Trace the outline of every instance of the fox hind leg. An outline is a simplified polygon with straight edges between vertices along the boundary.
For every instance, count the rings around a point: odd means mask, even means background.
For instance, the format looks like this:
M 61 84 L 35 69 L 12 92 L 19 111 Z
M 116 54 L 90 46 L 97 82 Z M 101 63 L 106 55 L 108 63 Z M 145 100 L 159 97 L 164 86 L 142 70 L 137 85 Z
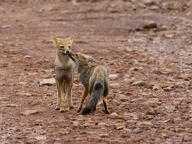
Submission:
M 104 109 L 105 107 L 105 113 L 108 114 L 109 114 L 109 111 L 107 105 L 107 100 L 105 96 L 103 99 Z

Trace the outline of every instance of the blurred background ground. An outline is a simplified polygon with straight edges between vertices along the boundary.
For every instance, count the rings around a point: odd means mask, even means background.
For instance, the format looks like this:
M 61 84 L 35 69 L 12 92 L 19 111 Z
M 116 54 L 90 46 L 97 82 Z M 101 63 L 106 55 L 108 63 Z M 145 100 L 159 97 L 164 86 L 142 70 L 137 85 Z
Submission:
M 9 143 L 38 143 L 42 144 L 79 143 L 164 143 L 191 143 L 192 139 L 192 73 L 191 69 L 192 65 L 191 59 L 192 55 L 192 34 L 191 30 L 192 26 L 192 2 L 188 0 L 90 0 L 45 0 L 1 0 L 0 5 L 0 123 L 0 143 L 4 144 Z M 55 84 L 50 84 L 40 85 L 40 81 L 44 79 L 51 79 L 53 74 L 53 64 L 55 56 L 55 49 L 51 41 L 51 36 L 57 36 L 64 38 L 71 35 L 74 36 L 73 51 L 79 51 L 94 56 L 98 63 L 107 65 L 110 70 L 110 93 L 108 97 L 109 110 L 112 114 L 106 115 L 103 111 L 103 106 L 101 103 L 97 106 L 97 110 L 93 114 L 86 116 L 82 116 L 76 112 L 80 99 L 83 88 L 78 79 L 77 74 L 75 74 L 75 80 L 73 88 L 73 99 L 75 108 L 68 112 L 60 113 L 54 109 L 56 104 L 56 88 Z

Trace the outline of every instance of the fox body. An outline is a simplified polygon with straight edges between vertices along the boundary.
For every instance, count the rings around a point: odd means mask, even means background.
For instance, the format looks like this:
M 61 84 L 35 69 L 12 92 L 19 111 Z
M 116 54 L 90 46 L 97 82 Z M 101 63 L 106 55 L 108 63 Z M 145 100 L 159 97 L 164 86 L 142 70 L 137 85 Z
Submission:
M 72 97 L 71 95 L 73 80 L 73 76 L 75 67 L 75 63 L 66 55 L 71 53 L 72 39 L 73 41 L 72 37 L 67 38 L 65 39 L 61 39 L 54 37 L 53 39 L 56 47 L 56 56 L 54 64 L 55 77 L 57 89 L 57 103 L 56 110 L 60 110 L 60 112 L 68 111 L 69 109 L 73 107 Z M 65 105 L 64 103 L 65 100 Z
M 88 94 L 90 94 L 90 97 L 88 103 L 84 109 L 83 108 L 82 114 L 88 114 L 93 111 L 96 110 L 96 106 L 100 98 L 103 96 L 103 102 L 105 110 L 105 113 L 109 113 L 107 106 L 107 100 L 106 98 L 109 92 L 109 88 L 108 71 L 106 67 L 101 65 L 97 66 L 90 66 L 88 63 L 89 60 L 93 58 L 89 56 L 84 54 L 78 53 L 72 53 L 71 56 L 74 59 L 78 66 L 78 71 L 80 80 L 84 87 L 85 88 L 82 96 L 78 110 L 79 113 L 82 109 L 83 103 Z

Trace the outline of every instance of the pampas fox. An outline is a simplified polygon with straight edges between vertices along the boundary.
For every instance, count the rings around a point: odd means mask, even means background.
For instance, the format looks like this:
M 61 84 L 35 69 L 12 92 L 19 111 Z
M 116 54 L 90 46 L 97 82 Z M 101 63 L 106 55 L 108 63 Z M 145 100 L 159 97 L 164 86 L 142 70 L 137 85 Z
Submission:
M 56 75 L 55 77 L 57 89 L 57 103 L 56 110 L 60 110 L 60 112 L 68 111 L 69 109 L 73 107 L 72 97 L 71 95 L 73 80 L 73 75 L 75 67 L 75 63 L 66 55 L 71 53 L 71 49 L 73 40 L 72 36 L 65 39 L 61 39 L 56 37 L 53 37 L 53 40 L 56 47 L 56 58 L 54 64 L 54 70 Z M 65 101 L 65 106 L 64 103 L 64 99 Z M 65 92 L 65 97 L 64 95 Z
M 103 96 L 103 102 L 105 110 L 105 113 L 109 113 L 107 105 L 107 100 L 106 98 L 109 92 L 109 88 L 108 71 L 105 66 L 100 65 L 98 66 L 89 66 L 88 61 L 93 58 L 92 57 L 84 54 L 78 53 L 71 53 L 69 56 L 75 61 L 78 67 L 78 71 L 81 83 L 84 85 L 84 92 L 82 96 L 78 110 L 78 112 L 80 112 L 82 108 L 83 103 L 88 94 L 90 94 L 90 97 L 88 103 L 82 112 L 83 115 L 88 114 L 91 112 L 96 110 L 96 106 L 100 98 Z

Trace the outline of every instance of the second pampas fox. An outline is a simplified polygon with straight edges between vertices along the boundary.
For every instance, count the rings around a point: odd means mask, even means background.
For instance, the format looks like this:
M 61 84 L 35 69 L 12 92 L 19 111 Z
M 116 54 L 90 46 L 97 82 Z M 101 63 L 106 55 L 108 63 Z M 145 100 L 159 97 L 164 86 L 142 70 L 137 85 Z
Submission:
M 71 92 L 72 88 L 73 80 L 73 75 L 75 67 L 75 63 L 69 58 L 67 54 L 70 54 L 71 52 L 72 43 L 73 39 L 72 37 L 69 37 L 65 39 L 61 39 L 56 37 L 53 37 L 53 39 L 56 49 L 56 58 L 54 63 L 55 77 L 57 89 L 57 103 L 56 110 L 60 110 L 60 112 L 68 111 L 71 108 L 69 107 L 73 107 Z M 65 100 L 65 105 L 64 103 Z
M 105 66 L 100 65 L 98 66 L 89 66 L 88 61 L 93 58 L 92 57 L 84 54 L 78 53 L 71 53 L 69 56 L 75 61 L 78 66 L 78 71 L 80 79 L 80 80 L 84 86 L 84 92 L 82 96 L 78 110 L 78 112 L 80 112 L 82 108 L 83 103 L 88 94 L 90 94 L 90 97 L 88 103 L 84 109 L 83 108 L 82 114 L 88 114 L 93 111 L 96 110 L 96 106 L 100 98 L 103 97 L 103 102 L 105 110 L 105 113 L 109 113 L 107 106 L 107 100 L 106 98 L 109 92 L 109 88 L 108 71 Z

